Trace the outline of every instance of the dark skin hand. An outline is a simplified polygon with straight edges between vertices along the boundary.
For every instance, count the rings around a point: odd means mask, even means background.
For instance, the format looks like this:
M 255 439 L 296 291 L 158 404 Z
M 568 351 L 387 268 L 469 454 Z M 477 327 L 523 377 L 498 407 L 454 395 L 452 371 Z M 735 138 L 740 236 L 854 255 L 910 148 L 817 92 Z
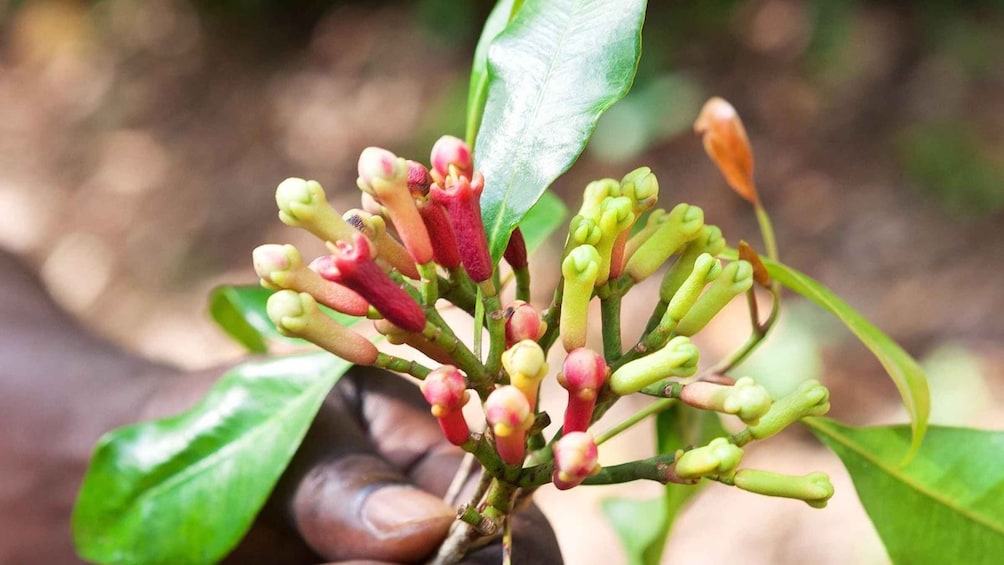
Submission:
M 177 413 L 197 403 L 223 369 L 188 373 L 135 356 L 89 333 L 52 302 L 33 275 L 18 261 L 0 250 L 0 563 L 68 564 L 80 562 L 72 547 L 70 515 L 93 446 L 102 433 L 130 422 Z M 463 455 L 445 441 L 417 388 L 405 379 L 381 371 L 358 368 L 346 375 L 326 400 L 303 443 L 248 535 L 224 562 L 233 564 L 384 563 L 422 562 L 439 545 L 454 518 L 456 509 L 441 500 Z M 533 506 L 513 519 L 514 563 L 561 563 L 561 557 L 552 530 L 539 510 Z M 497 542 L 470 554 L 464 563 L 501 563 L 501 546 Z

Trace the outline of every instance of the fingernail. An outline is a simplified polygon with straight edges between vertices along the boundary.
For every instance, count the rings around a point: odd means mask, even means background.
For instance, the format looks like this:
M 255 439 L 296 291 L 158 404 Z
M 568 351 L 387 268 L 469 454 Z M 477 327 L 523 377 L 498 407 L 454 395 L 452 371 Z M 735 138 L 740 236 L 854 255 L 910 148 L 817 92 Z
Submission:
M 361 511 L 361 517 L 367 528 L 377 537 L 398 537 L 421 529 L 443 527 L 444 531 L 455 516 L 455 511 L 440 498 L 412 487 L 400 486 L 387 486 L 374 491 L 366 500 Z

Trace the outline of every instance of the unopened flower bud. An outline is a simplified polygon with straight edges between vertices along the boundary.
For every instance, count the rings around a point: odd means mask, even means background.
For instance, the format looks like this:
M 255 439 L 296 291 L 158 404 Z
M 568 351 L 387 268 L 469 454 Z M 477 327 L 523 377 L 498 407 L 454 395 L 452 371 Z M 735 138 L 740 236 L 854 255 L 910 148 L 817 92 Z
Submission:
M 288 289 L 310 294 L 320 303 L 340 312 L 354 316 L 365 316 L 370 306 L 363 297 L 346 287 L 324 279 L 304 265 L 301 254 L 293 245 L 268 244 L 257 247 L 252 254 L 255 269 L 263 287 L 273 290 Z
M 715 258 L 725 247 L 726 243 L 719 227 L 711 225 L 704 225 L 696 238 L 689 242 L 672 266 L 668 268 L 660 286 L 660 297 L 663 302 L 670 302 L 686 279 L 691 275 L 696 261 L 699 256 L 706 253 Z
M 406 161 L 387 150 L 375 147 L 368 147 L 361 153 L 358 164 L 359 177 L 356 183 L 364 192 L 373 196 L 383 205 L 405 247 L 416 263 L 423 264 L 433 260 L 432 246 L 425 225 L 420 216 L 408 184 L 409 167 Z
M 578 214 L 584 217 L 596 219 L 598 221 L 601 210 L 602 202 L 607 198 L 617 197 L 621 196 L 620 187 L 619 183 L 615 179 L 609 178 L 605 178 L 590 182 L 585 188 L 583 194 L 583 203 Z
M 343 220 L 327 201 L 322 186 L 316 181 L 297 178 L 288 178 L 278 185 L 275 196 L 280 220 L 287 225 L 305 229 L 321 239 L 333 243 L 350 237 L 354 230 Z
M 405 291 L 396 285 L 373 261 L 368 240 L 361 234 L 355 233 L 351 243 L 344 241 L 337 243 L 333 254 L 316 260 L 314 266 L 322 277 L 347 286 L 361 295 L 383 316 L 392 323 L 408 331 L 420 332 L 425 328 L 426 318 L 421 306 Z
M 731 443 L 725 438 L 720 437 L 712 440 L 708 445 L 684 452 L 677 460 L 675 464 L 675 471 L 677 476 L 684 479 L 698 479 L 709 476 L 729 476 L 734 473 L 743 456 L 743 449 Z
M 645 225 L 629 238 L 625 247 L 624 256 L 625 261 L 629 260 L 641 245 L 647 241 L 654 235 L 661 225 L 667 222 L 669 218 L 668 212 L 660 208 L 652 211 L 647 217 Z
M 734 298 L 750 289 L 753 283 L 753 269 L 747 261 L 738 260 L 731 263 L 723 268 L 721 273 L 710 285 L 676 327 L 676 332 L 681 335 L 691 336 L 698 332 Z
M 580 215 L 575 215 L 570 222 L 569 231 L 562 257 L 566 257 L 571 250 L 581 245 L 587 245 L 594 246 L 599 243 L 602 233 L 600 228 L 596 219 L 584 217 Z
M 560 336 L 567 352 L 585 345 L 588 319 L 588 304 L 591 299 L 600 263 L 600 256 L 594 246 L 582 245 L 573 249 L 562 262 L 563 286 L 563 294 L 559 324 Z
M 268 298 L 265 311 L 280 333 L 287 336 L 302 338 L 352 363 L 363 365 L 370 365 L 374 363 L 378 354 L 376 347 L 362 336 L 342 325 L 320 311 L 314 298 L 306 293 L 299 293 L 293 290 L 280 290 Z
M 527 259 L 528 255 L 525 241 L 521 230 L 517 227 L 512 232 L 503 256 L 513 270 L 526 269 L 528 264 Z
M 411 194 L 416 198 L 424 197 L 428 195 L 432 180 L 428 170 L 424 165 L 412 160 L 408 160 L 407 186 Z
M 527 398 L 516 386 L 506 385 L 496 388 L 486 399 L 484 407 L 487 421 L 495 435 L 496 448 L 502 460 L 509 465 L 516 465 L 521 463 L 525 456 L 525 446 L 526 432 L 532 425 L 534 418 Z
M 599 472 L 598 451 L 594 438 L 588 433 L 581 431 L 570 432 L 566 430 L 563 436 L 556 441 L 552 447 L 554 456 L 554 469 L 552 477 L 555 487 L 561 490 L 566 490 L 580 484 L 586 478 Z
M 543 350 L 535 341 L 523 340 L 510 347 L 501 354 L 501 362 L 510 379 L 510 384 L 519 389 L 528 400 L 531 411 L 535 410 L 540 383 L 547 374 L 548 368 Z
M 640 282 L 655 272 L 667 259 L 699 234 L 704 224 L 704 212 L 698 207 L 685 204 L 679 204 L 669 213 L 665 222 L 643 243 L 637 249 L 627 262 L 625 272 L 629 274 L 635 282 Z
M 506 346 L 511 347 L 518 342 L 524 340 L 537 341 L 546 330 L 547 324 L 543 321 L 540 313 L 536 308 L 522 300 L 516 300 L 504 310 L 506 338 Z
M 633 225 L 635 218 L 632 208 L 632 203 L 630 199 L 625 197 L 606 198 L 601 205 L 598 224 L 601 232 L 601 238 L 595 246 L 600 256 L 600 264 L 595 284 L 598 286 L 606 283 L 610 276 L 612 261 L 616 260 L 617 264 L 616 272 L 620 272 L 623 259 L 623 247 L 619 248 L 615 258 L 613 257 L 615 244 L 619 241 L 620 235 Z
M 754 439 L 764 439 L 776 434 L 790 425 L 807 416 L 821 416 L 826 414 L 830 409 L 828 389 L 816 380 L 809 380 L 800 384 L 796 391 L 774 402 L 766 414 L 762 416 L 757 424 L 749 427 L 748 430 Z
M 705 410 L 711 410 L 736 416 L 745 423 L 749 425 L 756 425 L 762 416 L 767 413 L 773 402 L 772 398 L 765 388 L 757 384 L 749 377 L 743 377 L 730 386 L 701 381 L 690 383 L 682 387 L 680 399 L 689 405 Z
M 817 472 L 802 476 L 790 476 L 766 471 L 750 469 L 742 469 L 737 471 L 733 479 L 733 484 L 740 489 L 763 495 L 790 498 L 800 500 L 815 508 L 823 508 L 834 493 L 834 488 L 829 478 L 825 473 Z
M 658 200 L 659 186 L 658 180 L 649 167 L 640 167 L 626 174 L 620 182 L 620 191 L 621 195 L 630 199 L 636 216 L 641 214 L 655 206 Z
M 457 368 L 450 365 L 444 365 L 429 373 L 423 381 L 421 387 L 424 397 L 431 406 L 431 412 L 437 419 L 448 441 L 455 445 L 461 445 L 469 439 L 470 433 L 463 415 L 463 408 L 470 396 L 466 389 L 466 383 L 463 375 Z
M 492 275 L 493 267 L 481 214 L 480 196 L 484 186 L 484 179 L 480 173 L 475 173 L 471 180 L 464 176 L 450 176 L 445 179 L 445 187 L 435 183 L 430 190 L 433 200 L 445 207 L 449 215 L 462 263 L 472 280 L 479 283 L 488 280 Z
M 369 239 L 374 249 L 374 256 L 384 261 L 404 275 L 413 279 L 420 278 L 414 259 L 410 253 L 387 232 L 386 224 L 383 218 L 360 209 L 350 209 L 344 213 L 343 218 L 349 225 Z M 351 240 L 351 235 L 344 240 Z
M 472 180 L 474 171 L 473 158 L 469 146 L 462 140 L 454 136 L 444 135 L 437 140 L 432 149 L 430 159 L 433 169 L 435 180 L 441 184 L 444 179 L 450 175 L 450 168 L 454 167 L 460 175 Z
M 598 353 L 586 348 L 579 348 L 570 352 L 566 357 L 557 379 L 560 385 L 568 390 L 568 399 L 565 412 L 563 430 L 565 434 L 572 432 L 585 431 L 590 425 L 597 397 L 608 376 L 608 369 L 602 356 Z
M 702 254 L 693 263 L 693 269 L 682 285 L 669 301 L 664 317 L 673 321 L 675 327 L 683 319 L 698 300 L 707 284 L 717 278 L 723 270 L 720 262 L 708 254 Z
M 703 135 L 703 143 L 706 151 L 724 176 L 728 184 L 742 197 L 751 203 L 757 204 L 758 197 L 753 178 L 754 168 L 754 161 L 748 138 L 742 122 L 733 106 L 722 98 L 714 97 L 705 103 L 694 125 L 695 132 Z
M 696 372 L 699 355 L 697 347 L 693 345 L 687 337 L 679 336 L 672 339 L 660 349 L 646 356 L 627 363 L 614 371 L 610 378 L 611 389 L 620 396 L 636 392 L 652 384 L 668 377 L 675 376 L 679 377 L 692 375 Z

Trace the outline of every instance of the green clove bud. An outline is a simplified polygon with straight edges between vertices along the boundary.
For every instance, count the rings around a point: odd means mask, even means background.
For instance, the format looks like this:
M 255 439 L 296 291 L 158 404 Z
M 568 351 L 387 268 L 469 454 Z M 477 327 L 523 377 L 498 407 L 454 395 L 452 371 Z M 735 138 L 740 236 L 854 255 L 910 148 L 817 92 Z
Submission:
M 747 261 L 735 261 L 724 267 L 720 274 L 690 309 L 677 326 L 676 330 L 677 334 L 690 336 L 698 332 L 734 298 L 750 289 L 753 284 L 753 268 Z
M 678 204 L 668 215 L 666 219 L 645 242 L 640 245 L 627 262 L 624 270 L 628 273 L 635 282 L 640 282 L 655 272 L 667 259 L 699 234 L 704 224 L 704 214 L 701 208 L 685 204 Z
M 683 377 L 693 375 L 696 371 L 699 358 L 699 351 L 686 336 L 679 336 L 672 339 L 662 348 L 646 356 L 627 363 L 614 371 L 610 378 L 610 385 L 612 390 L 619 395 L 624 395 L 636 392 L 649 385 L 671 376 Z
M 733 484 L 740 489 L 769 496 L 790 498 L 804 501 L 812 507 L 817 508 L 824 508 L 834 493 L 834 488 L 829 478 L 825 473 L 817 472 L 802 476 L 790 476 L 766 471 L 750 469 L 738 470 L 733 479 Z
M 675 472 L 678 477 L 684 479 L 698 479 L 709 476 L 729 476 L 733 474 L 741 461 L 744 453 L 743 449 L 731 443 L 726 438 L 720 437 L 713 440 L 705 446 L 693 449 L 685 452 L 677 458 L 675 465 Z
M 748 428 L 750 435 L 755 439 L 764 439 L 774 435 L 793 423 L 807 416 L 821 416 L 827 413 L 829 409 L 829 393 L 827 388 L 817 381 L 809 380 L 800 384 L 796 391 L 774 402 L 769 411 L 761 417 L 759 423 Z

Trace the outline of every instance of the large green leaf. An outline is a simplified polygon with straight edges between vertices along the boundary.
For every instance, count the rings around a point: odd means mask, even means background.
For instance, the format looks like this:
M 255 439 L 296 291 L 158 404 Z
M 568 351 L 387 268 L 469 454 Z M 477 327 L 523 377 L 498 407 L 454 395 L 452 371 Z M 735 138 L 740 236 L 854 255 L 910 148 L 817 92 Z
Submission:
M 702 483 L 692 486 L 667 483 L 663 496 L 648 500 L 616 499 L 604 500 L 602 508 L 624 545 L 630 565 L 659 565 L 669 534 L 677 516 L 691 498 L 699 492 Z M 722 426 L 718 415 L 714 412 L 694 410 L 678 402 L 656 416 L 657 448 L 659 453 L 671 453 L 688 447 L 705 445 L 714 438 L 728 435 Z
M 163 565 L 211 564 L 219 560 L 237 544 L 249 527 L 304 436 L 322 401 L 350 364 L 325 352 L 244 363 L 225 374 L 198 407 L 177 417 L 128 426 L 106 434 L 96 448 L 73 514 L 73 534 L 81 557 L 96 563 Z
M 210 315 L 225 332 L 251 352 L 264 353 L 269 350 L 269 342 L 277 340 L 305 343 L 301 340 L 281 335 L 266 313 L 266 302 L 274 291 L 255 285 L 221 285 L 211 291 L 209 301 Z M 361 318 L 351 316 L 320 306 L 320 310 L 345 326 L 357 323 Z
M 481 120 L 487 94 L 489 77 L 488 70 L 488 50 L 493 40 L 508 24 L 514 8 L 514 0 L 498 0 L 486 21 L 475 50 L 472 67 L 467 101 L 466 126 L 466 133 L 465 137 L 468 144 L 473 145 Z
M 544 243 L 553 232 L 564 225 L 564 221 L 569 212 L 567 207 L 561 199 L 552 192 L 546 191 L 537 202 L 527 213 L 520 224 L 520 229 L 523 235 L 528 251 L 532 251 Z
M 844 323 L 849 330 L 876 356 L 899 390 L 905 407 L 911 418 L 913 439 L 906 460 L 914 455 L 922 442 L 927 428 L 930 409 L 930 395 L 926 377 L 920 365 L 894 341 L 870 322 L 833 292 L 814 279 L 786 265 L 761 257 L 771 277 L 793 291 L 804 296 L 830 312 Z M 723 256 L 736 258 L 736 250 L 728 250 Z
M 475 161 L 487 181 L 481 204 L 493 260 L 501 257 L 512 230 L 550 184 L 573 164 L 586 145 L 600 115 L 628 91 L 635 75 L 641 48 L 641 32 L 646 4 L 644 0 L 527 0 L 507 27 L 495 39 L 488 52 L 489 83 L 487 99 L 475 147 Z
M 1001 562 L 1004 552 L 1004 432 L 932 426 L 922 446 L 908 465 L 901 465 L 903 455 L 912 449 L 911 430 L 905 426 L 862 428 L 847 427 L 829 419 L 811 418 L 803 421 L 816 435 L 838 455 L 848 469 L 860 498 L 894 562 L 914 565 L 956 563 L 993 565 Z

